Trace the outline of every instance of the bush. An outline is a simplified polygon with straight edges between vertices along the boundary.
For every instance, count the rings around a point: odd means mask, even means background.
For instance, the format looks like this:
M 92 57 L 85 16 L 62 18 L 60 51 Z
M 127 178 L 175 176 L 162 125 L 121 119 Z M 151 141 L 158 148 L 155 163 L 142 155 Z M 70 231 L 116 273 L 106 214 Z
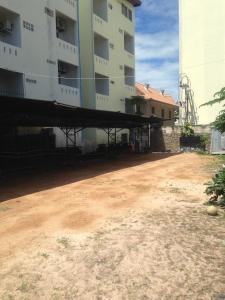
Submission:
M 210 202 L 217 202 L 217 204 L 224 206 L 225 204 L 225 168 L 220 169 L 216 175 L 212 178 L 212 182 L 209 182 L 207 185 L 206 191 L 205 191 L 207 195 L 210 195 L 211 197 L 209 201 Z
M 208 135 L 202 135 L 200 138 L 200 140 L 201 148 L 205 150 L 207 145 L 209 141 L 209 139 Z
M 191 125 L 190 123 L 184 123 L 186 124 L 182 127 L 181 132 L 181 136 L 183 137 L 187 137 L 194 136 L 194 130 Z

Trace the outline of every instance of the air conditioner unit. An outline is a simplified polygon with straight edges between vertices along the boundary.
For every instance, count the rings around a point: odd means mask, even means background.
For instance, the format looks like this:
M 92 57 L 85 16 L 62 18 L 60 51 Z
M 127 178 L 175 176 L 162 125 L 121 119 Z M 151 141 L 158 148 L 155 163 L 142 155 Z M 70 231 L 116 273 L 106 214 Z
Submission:
M 60 32 L 64 32 L 66 29 L 66 23 L 64 19 L 58 17 L 56 20 L 56 26 L 58 31 Z
M 6 20 L 2 22 L 0 22 L 0 32 L 8 34 L 11 34 L 13 31 L 13 25 L 10 20 Z

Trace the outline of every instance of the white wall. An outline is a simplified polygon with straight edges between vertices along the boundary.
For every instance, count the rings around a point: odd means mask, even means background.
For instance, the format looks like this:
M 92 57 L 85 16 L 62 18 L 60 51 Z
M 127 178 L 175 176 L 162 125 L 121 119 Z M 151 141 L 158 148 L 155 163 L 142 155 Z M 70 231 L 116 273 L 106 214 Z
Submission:
M 71 31 L 73 35 L 72 39 L 74 42 L 74 34 L 77 29 L 76 23 L 78 19 L 77 12 L 77 2 L 72 0 L 70 1 L 62 0 L 58 1 L 54 0 L 41 1 L 33 0 L 0 0 L 0 12 L 2 7 L 11 11 L 15 14 L 20 21 L 18 25 L 20 27 L 21 39 L 21 44 L 19 48 L 0 41 L 0 68 L 6 69 L 24 74 L 25 96 L 27 98 L 47 100 L 54 100 L 62 102 L 72 105 L 80 105 L 73 93 L 67 95 L 66 99 L 64 100 L 58 87 L 58 59 L 79 67 L 79 52 L 78 48 L 71 44 L 63 41 L 56 37 L 56 10 L 68 18 L 75 28 Z M 31 23 L 34 27 L 34 32 L 23 27 L 23 21 Z M 54 15 L 50 16 L 45 13 L 45 6 L 52 10 Z M 18 30 L 17 24 L 15 24 L 16 30 Z M 6 52 L 2 51 L 6 46 Z M 14 54 L 16 50 L 17 55 Z
M 222 108 L 222 104 L 209 107 L 198 108 L 200 105 L 212 99 L 214 94 L 215 93 L 225 86 L 225 8 L 225 0 L 180 0 L 180 72 L 187 74 L 191 81 L 192 88 L 194 91 L 194 99 L 198 110 L 199 120 L 199 124 L 208 124 L 214 120 Z

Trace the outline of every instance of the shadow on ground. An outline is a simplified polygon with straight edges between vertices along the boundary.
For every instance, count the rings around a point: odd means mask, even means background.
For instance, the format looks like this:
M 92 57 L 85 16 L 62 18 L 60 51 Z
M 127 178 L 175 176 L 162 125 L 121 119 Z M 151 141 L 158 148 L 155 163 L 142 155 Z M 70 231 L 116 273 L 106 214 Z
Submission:
M 0 186 L 0 202 L 2 202 L 45 190 L 62 186 L 91 178 L 111 172 L 141 165 L 147 163 L 168 158 L 180 154 L 162 153 L 153 154 L 135 154 L 123 155 L 115 159 L 107 160 L 78 161 L 76 165 L 54 169 L 41 171 L 29 172 L 29 174 L 22 174 L 15 178 L 8 178 L 3 181 Z

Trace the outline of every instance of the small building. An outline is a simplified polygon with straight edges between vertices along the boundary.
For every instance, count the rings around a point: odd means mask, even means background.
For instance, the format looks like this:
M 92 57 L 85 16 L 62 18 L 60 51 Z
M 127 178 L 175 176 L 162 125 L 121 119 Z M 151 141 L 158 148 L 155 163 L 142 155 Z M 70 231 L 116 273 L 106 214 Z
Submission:
M 148 85 L 145 85 L 140 83 L 136 83 L 136 96 L 131 98 L 132 99 L 127 99 L 126 104 L 126 113 L 132 113 L 139 114 L 145 116 L 155 116 L 161 118 L 165 120 L 163 125 L 170 126 L 175 124 L 178 108 L 174 99 L 170 95 L 166 95 L 164 91 L 161 91 L 154 89 Z

